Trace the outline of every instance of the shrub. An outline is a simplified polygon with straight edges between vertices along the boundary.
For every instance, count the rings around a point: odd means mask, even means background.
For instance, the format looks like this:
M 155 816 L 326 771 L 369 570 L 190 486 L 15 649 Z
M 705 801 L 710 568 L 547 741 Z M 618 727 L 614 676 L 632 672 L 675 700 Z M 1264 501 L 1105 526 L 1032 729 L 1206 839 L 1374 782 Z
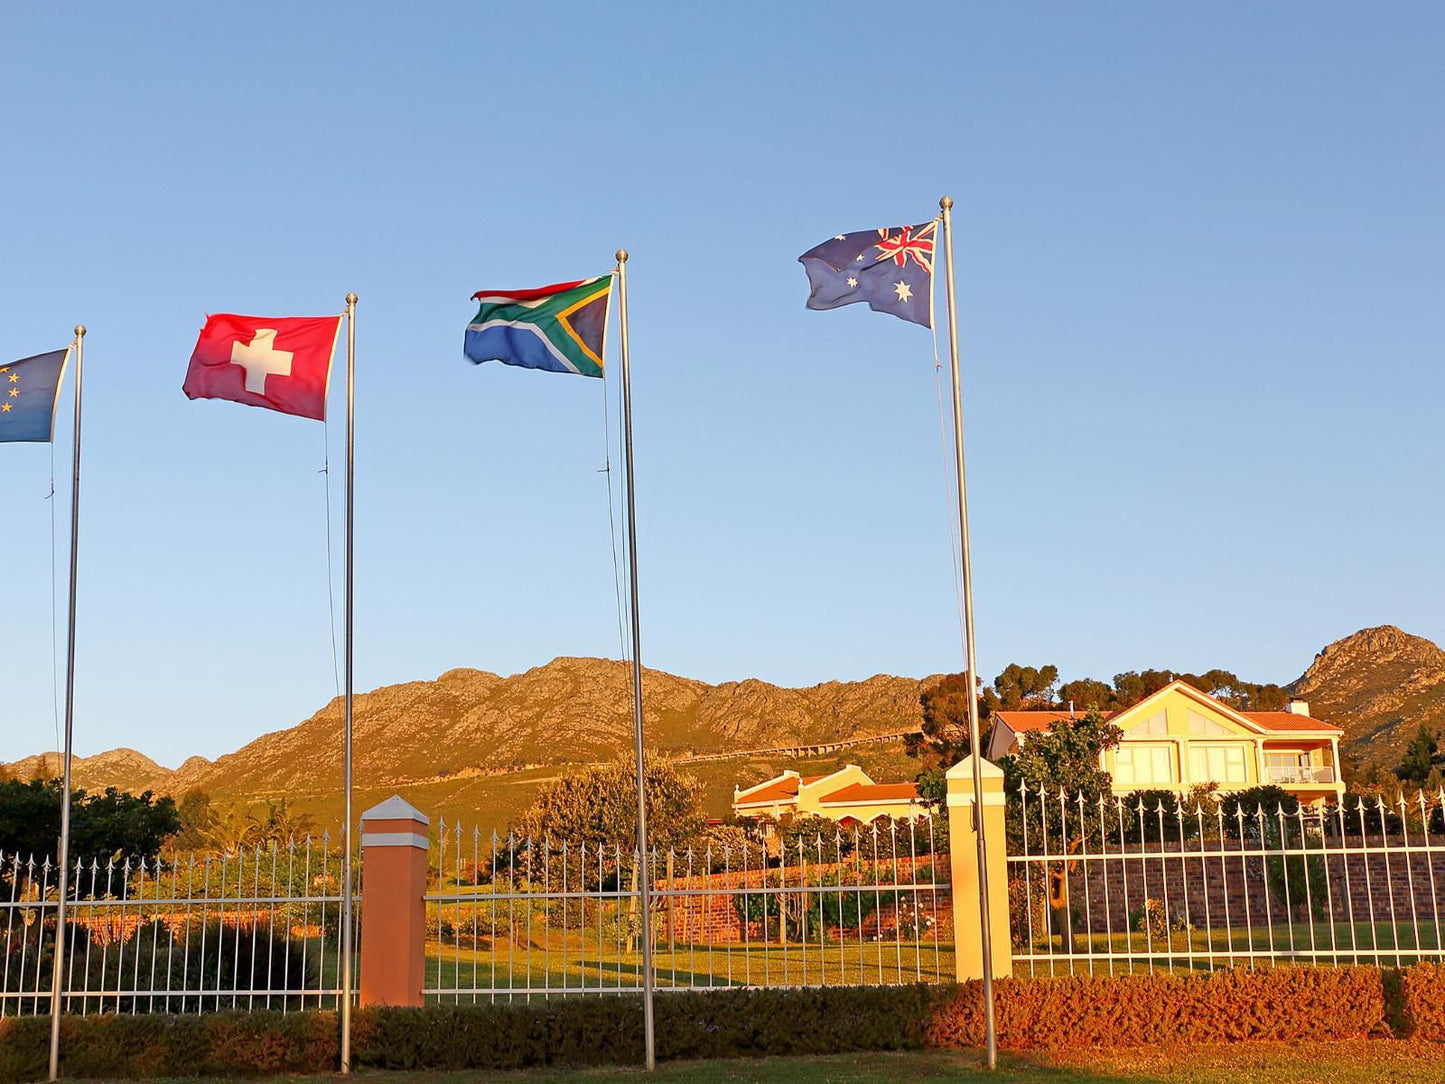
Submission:
M 1435 1041 L 1445 1041 L 1445 962 L 1418 963 L 1401 971 L 1401 1007 L 1407 1033 L 1411 1037 Z
M 998 982 L 997 1020 L 1000 1044 L 1017 1048 L 1052 1048 L 1147 1045 L 1163 1042 L 1217 1042 L 1250 1039 L 1287 1041 L 1341 1039 L 1389 1034 L 1380 971 L 1370 968 L 1288 968 L 1255 970 L 1233 968 L 1198 977 L 1161 973 L 1094 978 L 1078 977 L 1032 980 L 1009 979 Z M 931 1018 L 927 1035 L 929 1046 L 976 1047 L 984 1041 L 981 983 L 964 984 Z

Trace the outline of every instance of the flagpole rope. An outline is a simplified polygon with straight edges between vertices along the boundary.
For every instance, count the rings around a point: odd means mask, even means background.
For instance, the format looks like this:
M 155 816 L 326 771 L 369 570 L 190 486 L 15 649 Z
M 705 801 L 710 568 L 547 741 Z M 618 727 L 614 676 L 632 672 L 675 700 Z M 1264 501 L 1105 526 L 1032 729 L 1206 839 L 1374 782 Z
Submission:
M 935 384 L 937 397 L 941 454 L 943 462 L 943 480 L 945 488 L 945 517 L 947 521 L 950 540 L 950 553 L 953 569 L 953 584 L 955 592 L 956 615 L 958 620 L 961 646 L 966 650 L 966 624 L 961 583 L 960 548 L 954 523 L 956 519 L 952 468 L 949 454 L 941 382 L 941 364 L 939 356 L 936 323 L 933 317 L 935 286 L 930 273 L 930 330 L 932 335 Z
M 323 418 L 323 467 L 320 472 L 325 476 L 326 538 L 328 602 L 330 621 L 330 630 L 335 696 L 341 696 L 341 686 L 336 634 L 336 620 L 334 598 L 333 545 L 332 538 L 332 506 L 329 463 L 329 416 Z
M 624 629 L 624 607 L 620 585 L 620 573 L 610 456 L 610 414 L 608 400 L 608 382 L 604 368 L 602 403 L 604 426 L 604 465 L 603 472 L 607 491 L 609 533 L 611 544 L 619 651 L 620 656 L 625 662 L 627 657 Z
M 50 611 L 52 630 L 52 699 L 55 747 L 58 753 L 61 747 L 59 712 L 58 673 L 57 655 L 58 651 L 58 632 L 56 586 L 56 560 L 55 556 L 57 536 L 55 512 L 55 445 L 53 435 L 50 444 L 50 490 L 45 499 L 50 503 L 50 533 L 51 601 Z

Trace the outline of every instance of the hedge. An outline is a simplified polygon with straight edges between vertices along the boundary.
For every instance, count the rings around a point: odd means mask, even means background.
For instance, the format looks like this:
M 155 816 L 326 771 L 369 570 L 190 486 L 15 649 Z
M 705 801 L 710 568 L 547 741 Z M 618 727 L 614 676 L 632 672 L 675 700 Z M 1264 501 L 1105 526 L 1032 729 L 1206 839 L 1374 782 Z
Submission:
M 1400 993 L 1401 1007 L 1408 1036 L 1433 1041 L 1445 1041 L 1445 963 L 1421 963 L 1401 971 Z
M 1200 976 L 1143 973 L 1106 978 L 1063 977 L 1001 980 L 996 984 L 999 1042 L 1010 1048 L 1052 1048 L 1265 1039 L 1283 1041 L 1334 1040 L 1395 1034 L 1445 1041 L 1445 965 L 1423 964 L 1397 972 L 1368 968 L 1234 968 Z M 981 984 L 953 986 L 841 987 L 805 990 L 725 990 L 662 994 L 656 1001 L 658 1057 L 665 1060 L 979 1046 L 983 1038 Z M 642 1011 L 636 995 L 598 995 L 511 1005 L 364 1009 L 354 1014 L 353 1064 L 360 1068 L 481 1070 L 638 1063 L 642 1056 Z M 334 1012 L 223 1012 L 181 1016 L 153 1014 L 65 1017 L 62 1022 L 63 1073 L 72 1077 L 130 1078 L 332 1072 L 339 1057 L 338 1023 Z M 48 1045 L 48 1017 L 0 1019 L 0 1084 L 44 1078 Z
M 1378 968 L 1230 968 L 1199 977 L 1152 972 L 1112 977 L 1069 977 L 1001 980 L 997 985 L 996 1015 L 999 1044 L 1016 1048 L 1054 1048 L 1149 1045 L 1164 1042 L 1224 1042 L 1251 1039 L 1290 1041 L 1347 1039 L 1389 1035 L 1384 983 Z M 927 1030 L 927 1044 L 937 1047 L 975 1047 L 982 1044 L 984 1033 L 981 983 L 962 985 L 934 1011 Z

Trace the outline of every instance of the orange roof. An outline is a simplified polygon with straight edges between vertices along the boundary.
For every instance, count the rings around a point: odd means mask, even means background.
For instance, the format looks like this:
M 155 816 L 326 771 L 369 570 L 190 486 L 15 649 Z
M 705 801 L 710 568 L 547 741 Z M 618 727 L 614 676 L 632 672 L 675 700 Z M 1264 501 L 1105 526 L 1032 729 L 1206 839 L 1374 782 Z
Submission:
M 1270 711 L 1266 712 L 1241 712 L 1245 717 L 1265 729 L 1280 732 L 1324 732 L 1336 734 L 1344 734 L 1342 729 L 1309 716 L 1300 715 L 1284 711 Z
M 867 802 L 904 801 L 918 800 L 917 786 L 913 783 L 875 784 L 854 783 L 844 787 L 819 799 L 820 804 L 843 804 Z
M 828 774 L 837 774 L 835 773 L 828 773 L 818 775 L 801 777 L 801 785 L 811 785 L 821 780 L 828 778 Z
M 1087 713 L 1083 711 L 1076 711 L 1071 715 L 1068 711 L 1042 710 L 999 710 L 994 712 L 994 717 L 1003 722 L 1016 733 L 1030 732 L 1047 729 L 1056 723 L 1082 719 Z M 1115 712 L 1101 712 L 1102 718 L 1107 719 L 1113 716 Z
M 737 805 L 748 805 L 758 803 L 766 803 L 796 798 L 798 792 L 799 780 L 796 776 L 789 776 L 775 781 L 755 792 L 739 798 Z

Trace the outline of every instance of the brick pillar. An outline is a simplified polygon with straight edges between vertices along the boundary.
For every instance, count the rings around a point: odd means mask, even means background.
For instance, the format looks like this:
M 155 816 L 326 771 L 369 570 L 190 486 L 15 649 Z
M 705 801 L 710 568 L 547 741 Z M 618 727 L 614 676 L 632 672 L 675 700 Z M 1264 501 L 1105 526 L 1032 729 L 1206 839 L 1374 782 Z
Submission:
M 425 901 L 428 843 L 428 818 L 397 795 L 361 814 L 361 838 L 364 869 L 362 901 L 359 1004 L 363 1005 L 421 1006 L 425 967 Z
M 947 806 L 949 811 L 953 906 L 957 977 L 959 981 L 982 978 L 981 900 L 974 807 L 973 769 L 971 755 L 946 771 Z M 993 977 L 1009 977 L 1013 973 L 1008 901 L 1004 813 L 1005 805 L 1003 772 L 986 759 L 982 763 L 983 824 L 985 835 Z

